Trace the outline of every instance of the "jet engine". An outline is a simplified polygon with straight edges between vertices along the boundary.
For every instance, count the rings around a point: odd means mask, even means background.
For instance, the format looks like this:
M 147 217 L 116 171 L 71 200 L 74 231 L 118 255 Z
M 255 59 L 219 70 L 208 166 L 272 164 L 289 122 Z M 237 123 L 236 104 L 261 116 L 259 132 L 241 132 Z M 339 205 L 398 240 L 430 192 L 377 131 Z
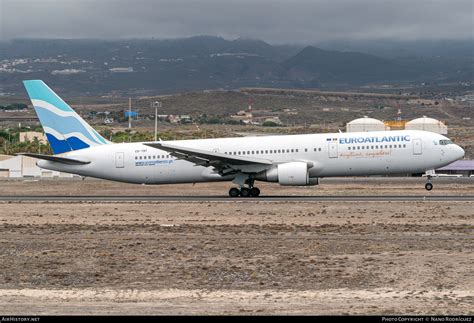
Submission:
M 318 185 L 318 177 L 310 178 L 308 170 L 309 165 L 305 162 L 290 162 L 288 163 L 278 164 L 277 166 L 272 168 L 256 174 L 255 179 L 258 180 L 270 182 L 277 182 L 281 185 L 290 186 L 297 186 Z

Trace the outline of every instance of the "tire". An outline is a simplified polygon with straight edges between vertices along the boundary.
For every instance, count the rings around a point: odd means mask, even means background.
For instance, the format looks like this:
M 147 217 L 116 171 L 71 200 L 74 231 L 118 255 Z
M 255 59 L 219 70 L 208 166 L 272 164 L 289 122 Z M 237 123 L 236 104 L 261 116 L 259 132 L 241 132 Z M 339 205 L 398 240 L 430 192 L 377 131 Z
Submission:
M 242 188 L 240 191 L 240 195 L 243 197 L 249 197 L 250 195 L 250 190 L 247 188 Z
M 238 197 L 240 194 L 240 190 L 236 188 L 231 188 L 229 191 L 229 196 L 232 197 Z
M 254 188 L 250 189 L 250 196 L 254 197 L 258 197 L 260 194 L 260 189 L 256 188 L 258 187 L 252 187 Z
M 426 183 L 425 186 L 425 188 L 427 191 L 431 191 L 433 188 L 433 184 L 429 183 Z

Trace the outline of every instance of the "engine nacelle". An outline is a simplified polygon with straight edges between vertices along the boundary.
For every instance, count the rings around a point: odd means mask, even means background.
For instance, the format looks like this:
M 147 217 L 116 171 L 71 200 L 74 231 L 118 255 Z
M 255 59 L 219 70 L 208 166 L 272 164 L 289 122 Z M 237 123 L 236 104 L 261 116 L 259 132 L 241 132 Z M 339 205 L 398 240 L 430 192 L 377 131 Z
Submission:
M 255 176 L 255 179 L 263 181 L 273 182 L 277 182 L 281 185 L 292 186 L 297 186 L 318 185 L 319 181 L 318 178 L 309 178 L 308 165 L 306 162 L 290 162 L 288 163 L 278 164 L 277 166 L 263 172 L 259 173 Z

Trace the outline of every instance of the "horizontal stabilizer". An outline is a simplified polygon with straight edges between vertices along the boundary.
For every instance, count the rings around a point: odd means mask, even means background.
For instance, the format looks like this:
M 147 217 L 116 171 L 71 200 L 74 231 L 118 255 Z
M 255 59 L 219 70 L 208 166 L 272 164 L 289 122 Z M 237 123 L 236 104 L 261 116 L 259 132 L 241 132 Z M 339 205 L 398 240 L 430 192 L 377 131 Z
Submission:
M 14 155 L 21 155 L 50 161 L 64 164 L 73 165 L 83 165 L 91 163 L 89 162 L 91 161 L 86 161 L 74 159 L 72 158 L 55 156 L 51 155 L 47 155 L 31 153 L 19 153 Z

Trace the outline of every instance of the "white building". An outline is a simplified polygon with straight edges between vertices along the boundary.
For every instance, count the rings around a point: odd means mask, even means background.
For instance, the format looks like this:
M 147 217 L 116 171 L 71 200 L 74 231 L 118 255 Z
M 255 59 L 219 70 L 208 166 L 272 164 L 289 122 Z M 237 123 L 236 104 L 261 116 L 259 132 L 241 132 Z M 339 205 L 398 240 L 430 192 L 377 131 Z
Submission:
M 365 116 L 362 118 L 356 119 L 351 121 L 346 124 L 346 132 L 362 132 L 377 131 L 381 131 L 390 130 L 390 127 L 386 126 L 383 121 L 382 121 Z
M 422 118 L 418 118 L 410 121 L 406 123 L 405 128 L 407 130 L 421 130 L 428 131 L 440 134 L 444 134 L 443 135 L 448 133 L 448 129 L 446 125 L 442 122 L 438 120 L 424 116 Z
M 37 159 L 31 157 L 23 156 L 0 155 L 0 177 L 18 178 L 27 177 L 71 177 L 75 176 L 71 174 L 48 170 L 39 168 L 36 164 Z
M 28 132 L 20 132 L 19 135 L 19 141 L 21 142 L 25 142 L 30 141 L 30 142 L 34 141 L 35 138 L 37 138 L 40 143 L 45 144 L 47 142 L 45 134 L 41 132 L 36 132 L 30 131 Z

